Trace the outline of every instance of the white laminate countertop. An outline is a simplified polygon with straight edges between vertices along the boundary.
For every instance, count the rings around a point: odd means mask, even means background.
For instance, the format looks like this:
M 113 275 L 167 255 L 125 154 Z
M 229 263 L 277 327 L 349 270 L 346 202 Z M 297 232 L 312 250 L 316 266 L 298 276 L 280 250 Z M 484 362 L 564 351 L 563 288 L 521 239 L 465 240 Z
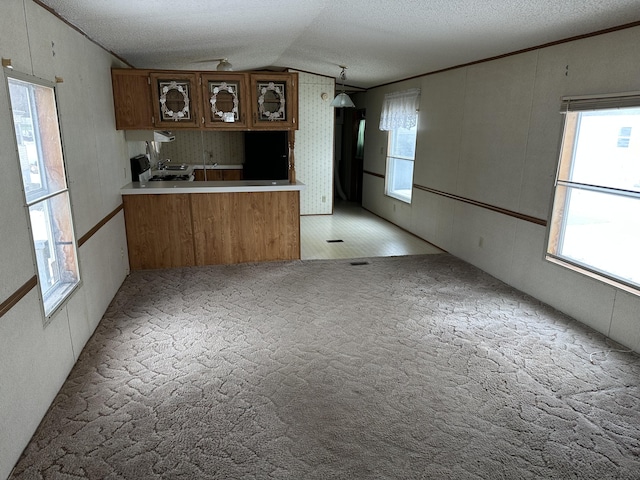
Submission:
M 302 191 L 306 186 L 302 183 L 298 181 L 292 184 L 287 180 L 279 180 L 275 181 L 267 180 L 238 180 L 236 181 L 163 181 L 141 182 L 131 182 L 120 189 L 121 195 L 149 194 L 169 194 L 192 193 L 255 192 L 280 191 Z
M 243 169 L 244 164 L 221 164 L 211 165 L 196 164 L 192 165 L 193 169 L 205 169 L 209 170 L 230 169 L 235 169 L 233 170 Z

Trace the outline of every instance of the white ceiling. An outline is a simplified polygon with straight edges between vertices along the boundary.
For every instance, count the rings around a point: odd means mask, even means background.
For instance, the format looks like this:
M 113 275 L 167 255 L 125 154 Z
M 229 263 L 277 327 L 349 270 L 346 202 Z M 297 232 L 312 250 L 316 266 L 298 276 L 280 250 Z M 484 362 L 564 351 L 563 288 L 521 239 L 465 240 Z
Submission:
M 366 88 L 547 43 L 626 24 L 640 20 L 640 0 L 230 0 L 35 0 L 48 6 L 99 44 L 139 68 L 215 70 L 218 58 L 227 57 L 236 70 L 252 70 L 273 67 L 287 67 L 333 77 L 340 74 L 339 64 L 348 66 L 346 84 Z

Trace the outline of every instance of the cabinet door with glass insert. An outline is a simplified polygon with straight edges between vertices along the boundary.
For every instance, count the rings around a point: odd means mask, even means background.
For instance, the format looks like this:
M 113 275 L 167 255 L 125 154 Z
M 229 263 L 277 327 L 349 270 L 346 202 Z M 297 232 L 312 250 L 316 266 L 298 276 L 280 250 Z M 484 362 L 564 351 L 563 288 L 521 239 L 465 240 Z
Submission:
M 247 93 L 247 75 L 243 73 L 226 73 L 211 73 L 201 74 L 203 99 L 203 122 L 204 126 L 226 130 L 237 129 L 246 129 L 247 125 L 246 99 Z
M 200 126 L 199 109 L 199 95 L 197 77 L 196 73 L 160 72 L 154 72 L 150 74 L 154 103 L 155 126 L 171 128 L 184 127 L 196 127 Z
M 298 129 L 298 112 L 297 73 L 256 73 L 251 75 L 252 120 L 251 127 L 258 129 Z

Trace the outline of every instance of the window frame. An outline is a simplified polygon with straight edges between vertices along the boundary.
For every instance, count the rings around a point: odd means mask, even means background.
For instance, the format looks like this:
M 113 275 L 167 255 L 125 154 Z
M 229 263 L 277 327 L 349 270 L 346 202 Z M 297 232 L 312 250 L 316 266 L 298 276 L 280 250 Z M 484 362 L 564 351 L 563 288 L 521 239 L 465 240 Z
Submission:
M 597 259 L 578 260 L 560 252 L 567 230 L 568 209 L 574 192 L 587 192 L 599 195 L 606 195 L 605 200 L 636 199 L 640 202 L 640 192 L 606 184 L 606 180 L 588 183 L 573 179 L 573 174 L 576 163 L 576 155 L 583 112 L 603 112 L 631 108 L 636 109 L 640 108 L 640 91 L 596 96 L 564 97 L 562 101 L 561 113 L 565 114 L 561 136 L 557 167 L 550 206 L 545 243 L 545 260 L 636 295 L 640 295 L 640 280 L 636 283 L 635 279 L 625 278 L 611 269 L 607 270 L 598 265 Z M 628 148 L 628 143 L 623 147 L 618 143 L 617 148 Z M 619 130 L 618 139 L 623 134 Z M 630 131 L 626 138 L 632 137 Z M 612 212 L 611 219 L 615 216 Z
M 387 141 L 387 151 L 385 161 L 385 195 L 408 204 L 412 203 L 413 180 L 415 171 L 415 162 L 418 128 L 417 124 L 406 130 L 413 131 L 413 157 L 400 155 L 392 151 L 394 146 L 394 141 L 395 137 L 398 133 L 399 128 L 388 130 Z M 392 189 L 393 175 L 392 170 L 395 166 L 397 160 L 404 162 L 411 162 L 411 181 L 408 195 L 399 194 L 397 189 Z
M 31 251 L 38 281 L 40 302 L 45 327 L 81 284 L 80 269 L 71 198 L 68 182 L 56 87 L 55 83 L 27 74 L 5 69 L 4 73 L 11 120 L 14 128 L 14 145 L 19 167 L 25 212 L 31 241 Z M 19 87 L 25 84 L 31 132 L 30 145 L 26 145 L 22 133 L 25 123 L 16 121 L 18 117 L 16 101 L 12 94 L 12 86 Z M 39 89 L 44 94 L 39 98 L 33 92 Z M 25 178 L 25 171 L 34 173 L 36 179 L 28 172 L 29 178 Z M 46 103 L 37 103 L 41 100 Z

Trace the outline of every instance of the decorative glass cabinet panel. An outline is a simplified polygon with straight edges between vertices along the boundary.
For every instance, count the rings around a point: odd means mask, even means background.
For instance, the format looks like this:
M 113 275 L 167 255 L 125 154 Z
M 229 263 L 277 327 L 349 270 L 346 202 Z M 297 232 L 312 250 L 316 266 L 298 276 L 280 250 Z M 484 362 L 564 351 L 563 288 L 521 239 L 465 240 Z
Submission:
M 297 73 L 261 73 L 259 74 L 251 74 L 252 98 L 253 113 L 252 118 L 252 126 L 261 129 L 284 129 L 297 128 L 297 95 L 293 95 L 297 87 Z
M 199 100 L 196 74 L 189 74 L 172 72 L 166 73 L 150 73 L 154 101 L 155 126 L 164 126 L 173 128 L 181 126 L 188 127 L 196 127 L 200 125 L 199 110 L 198 106 Z
M 245 97 L 247 93 L 247 75 L 242 73 L 222 73 L 201 74 L 202 81 L 204 106 L 205 111 L 203 120 L 204 126 L 224 129 L 247 128 L 246 102 Z

